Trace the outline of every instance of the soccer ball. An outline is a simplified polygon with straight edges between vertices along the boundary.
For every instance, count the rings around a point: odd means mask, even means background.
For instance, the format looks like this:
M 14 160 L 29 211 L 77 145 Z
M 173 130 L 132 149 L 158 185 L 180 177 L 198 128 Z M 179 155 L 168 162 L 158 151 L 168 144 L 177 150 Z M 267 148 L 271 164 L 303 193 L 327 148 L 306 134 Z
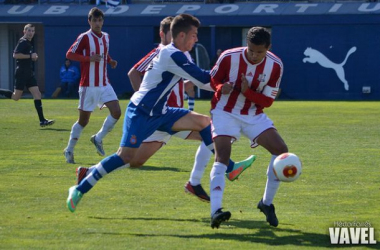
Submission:
M 278 156 L 277 156 L 275 160 L 274 159 L 273 169 L 274 173 L 276 176 L 280 181 L 289 182 L 295 181 L 298 178 L 302 171 L 302 164 L 298 156 L 292 153 L 284 153 Z

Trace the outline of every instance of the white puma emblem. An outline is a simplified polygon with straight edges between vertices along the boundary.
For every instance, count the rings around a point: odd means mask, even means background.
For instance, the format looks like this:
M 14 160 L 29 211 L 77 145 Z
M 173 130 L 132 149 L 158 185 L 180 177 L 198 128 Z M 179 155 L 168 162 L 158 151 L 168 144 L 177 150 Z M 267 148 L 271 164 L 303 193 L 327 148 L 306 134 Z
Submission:
M 347 54 L 343 62 L 339 64 L 337 64 L 328 59 L 327 57 L 320 52 L 316 50 L 311 48 L 307 48 L 304 53 L 305 57 L 306 56 L 303 60 L 304 63 L 308 62 L 311 63 L 316 63 L 316 62 L 323 67 L 328 68 L 334 69 L 339 79 L 344 83 L 344 87 L 347 92 L 349 90 L 349 86 L 347 81 L 345 78 L 345 72 L 343 67 L 346 63 L 349 56 L 356 51 L 356 47 L 352 47 L 347 53 Z

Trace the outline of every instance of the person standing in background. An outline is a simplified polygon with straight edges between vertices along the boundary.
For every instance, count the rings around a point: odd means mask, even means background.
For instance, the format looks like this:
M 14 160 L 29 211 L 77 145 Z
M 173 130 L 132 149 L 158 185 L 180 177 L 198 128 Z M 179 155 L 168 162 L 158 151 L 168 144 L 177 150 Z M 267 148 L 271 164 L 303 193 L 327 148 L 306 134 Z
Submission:
M 16 60 L 15 83 L 15 87 L 14 91 L 4 89 L 0 89 L 0 94 L 10 99 L 17 101 L 21 98 L 25 87 L 29 90 L 33 97 L 34 101 L 34 105 L 38 115 L 41 127 L 53 125 L 55 121 L 51 120 L 45 119 L 42 106 L 42 96 L 37 84 L 34 71 L 34 62 L 38 60 L 38 54 L 34 51 L 34 47 L 32 41 L 35 34 L 35 26 L 32 24 L 26 24 L 23 31 L 24 35 L 18 42 L 15 49 L 14 48 L 13 56 Z

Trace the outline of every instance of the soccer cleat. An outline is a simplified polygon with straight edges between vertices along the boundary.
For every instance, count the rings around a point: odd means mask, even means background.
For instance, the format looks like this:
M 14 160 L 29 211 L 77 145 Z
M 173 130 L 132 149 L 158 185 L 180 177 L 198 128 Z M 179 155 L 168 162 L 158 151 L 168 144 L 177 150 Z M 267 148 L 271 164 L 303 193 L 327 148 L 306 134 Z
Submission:
M 104 156 L 105 154 L 103 147 L 103 146 L 102 142 L 97 142 L 95 138 L 96 136 L 97 135 L 93 135 L 90 140 L 95 146 L 98 154 L 101 156 Z
M 87 176 L 87 170 L 88 172 L 89 168 L 82 167 L 78 167 L 76 170 L 77 184 L 79 185 L 83 179 Z
M 202 188 L 201 184 L 195 186 L 191 185 L 190 181 L 188 181 L 185 186 L 184 188 L 186 193 L 192 194 L 196 196 L 202 201 L 206 202 L 210 202 L 210 198 L 203 188 Z
M 63 153 L 65 157 L 67 163 L 75 164 L 74 157 L 74 153 L 65 149 Z
M 67 204 L 68 208 L 71 212 L 75 212 L 77 206 L 83 196 L 83 195 L 80 191 L 75 188 L 78 186 L 71 186 L 73 187 L 69 188 L 69 195 L 67 199 Z
M 44 121 L 40 121 L 40 126 L 43 127 L 50 126 L 54 124 L 55 122 L 55 120 L 42 120 Z
M 226 176 L 228 180 L 233 181 L 237 179 L 245 170 L 251 166 L 254 161 L 255 161 L 256 157 L 255 155 L 251 155 L 251 156 L 247 158 L 247 159 L 240 162 L 235 163 L 231 172 L 226 173 Z
M 211 228 L 214 229 L 215 227 L 218 228 L 222 222 L 227 221 L 230 219 L 231 215 L 232 214 L 228 211 L 224 212 L 223 213 L 222 208 L 219 208 L 211 217 Z
M 272 226 L 277 227 L 279 223 L 275 213 L 275 208 L 273 204 L 269 205 L 269 206 L 264 204 L 262 199 L 261 199 L 257 206 L 258 209 L 265 214 L 266 218 L 266 221 Z
M 13 94 L 13 91 L 5 89 L 0 89 L 0 95 L 2 95 L 7 98 L 11 99 Z

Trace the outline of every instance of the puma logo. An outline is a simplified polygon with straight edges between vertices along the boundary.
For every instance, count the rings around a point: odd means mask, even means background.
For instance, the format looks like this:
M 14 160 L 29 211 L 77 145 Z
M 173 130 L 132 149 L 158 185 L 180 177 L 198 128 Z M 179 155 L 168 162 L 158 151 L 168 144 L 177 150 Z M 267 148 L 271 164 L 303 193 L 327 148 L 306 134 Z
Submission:
M 343 67 L 346 63 L 349 56 L 356 51 L 357 47 L 353 47 L 348 51 L 346 56 L 343 62 L 339 64 L 333 62 L 320 52 L 316 50 L 309 47 L 305 50 L 304 55 L 306 56 L 303 60 L 304 63 L 317 63 L 323 67 L 328 68 L 334 69 L 339 79 L 344 83 L 344 87 L 347 92 L 349 90 L 349 86 L 347 81 L 345 78 L 345 72 Z

